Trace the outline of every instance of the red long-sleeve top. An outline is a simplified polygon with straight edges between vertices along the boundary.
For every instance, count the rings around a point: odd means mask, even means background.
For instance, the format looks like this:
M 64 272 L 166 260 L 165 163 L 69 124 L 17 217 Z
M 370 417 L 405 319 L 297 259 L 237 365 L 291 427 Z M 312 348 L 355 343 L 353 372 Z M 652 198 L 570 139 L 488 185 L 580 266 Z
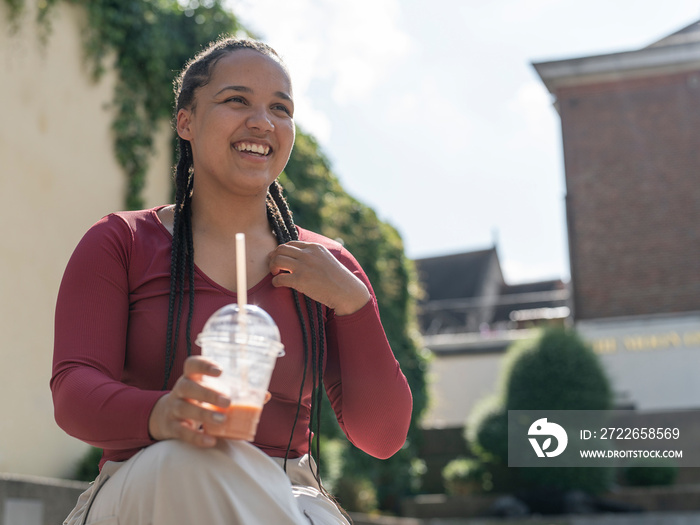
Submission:
M 112 214 L 97 222 L 84 236 L 69 261 L 59 291 L 56 309 L 53 372 L 50 384 L 54 402 L 56 421 L 67 433 L 105 451 L 101 462 L 125 460 L 153 442 L 148 433 L 148 418 L 155 403 L 164 393 L 165 343 L 170 282 L 170 258 L 172 237 L 158 218 L 156 209 Z M 324 308 L 326 344 L 325 388 L 342 430 L 354 445 L 376 458 L 386 458 L 394 454 L 405 442 L 412 408 L 411 392 L 389 345 L 380 321 L 375 297 L 367 277 L 353 256 L 338 243 L 299 227 L 299 240 L 320 243 L 368 286 L 372 298 L 362 309 L 350 315 L 336 316 L 332 310 Z M 294 425 L 290 457 L 307 454 L 312 381 L 310 358 L 298 421 L 294 420 L 304 364 L 302 332 L 291 290 L 272 286 L 270 273 L 248 291 L 248 301 L 266 310 L 278 325 L 286 354 L 277 361 L 269 389 L 273 397 L 264 407 L 254 444 L 271 456 L 283 457 Z M 191 333 L 194 340 L 210 315 L 222 306 L 236 302 L 236 295 L 195 269 L 195 303 Z M 186 356 L 185 328 L 188 311 L 186 299 L 175 362 L 168 389 L 181 374 Z M 193 343 L 192 354 L 200 354 L 200 348 Z

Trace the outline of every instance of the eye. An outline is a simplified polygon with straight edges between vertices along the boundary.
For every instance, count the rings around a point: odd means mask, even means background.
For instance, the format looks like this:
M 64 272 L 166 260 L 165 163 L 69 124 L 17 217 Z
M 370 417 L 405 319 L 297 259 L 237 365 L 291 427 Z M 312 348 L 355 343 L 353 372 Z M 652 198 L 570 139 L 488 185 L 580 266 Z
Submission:
M 247 102 L 245 98 L 241 96 L 237 95 L 224 99 L 224 103 L 235 102 L 233 103 L 247 104 Z
M 286 105 L 279 103 L 281 104 L 276 104 L 272 106 L 272 109 L 276 111 L 281 111 L 291 117 L 292 116 L 292 112 Z

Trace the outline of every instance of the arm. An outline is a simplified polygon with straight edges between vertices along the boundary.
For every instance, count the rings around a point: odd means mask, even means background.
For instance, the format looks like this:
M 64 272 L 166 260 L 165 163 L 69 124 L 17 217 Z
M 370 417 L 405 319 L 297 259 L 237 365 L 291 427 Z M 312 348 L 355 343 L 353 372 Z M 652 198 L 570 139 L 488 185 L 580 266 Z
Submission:
M 148 419 L 153 406 L 165 392 L 141 390 L 121 382 L 126 354 L 126 342 L 129 308 L 128 267 L 132 244 L 131 230 L 123 220 L 116 216 L 108 216 L 101 220 L 86 233 L 74 252 L 67 266 L 59 291 L 56 307 L 53 372 L 51 383 L 56 421 L 67 433 L 97 447 L 116 449 L 125 449 L 145 446 L 153 442 L 148 433 Z
M 360 449 L 377 458 L 386 459 L 398 451 L 404 444 L 410 422 L 412 409 L 412 398 L 409 386 L 391 349 L 380 320 L 375 296 L 367 277 L 349 253 L 343 252 L 340 259 L 367 287 L 371 295 L 370 301 L 358 311 L 347 316 L 331 315 L 327 327 L 328 360 L 324 380 L 329 398 L 341 427 L 350 441 Z
M 320 243 L 293 241 L 277 248 L 271 255 L 270 265 L 274 285 L 291 287 L 330 308 L 327 330 L 328 357 L 324 381 L 328 395 L 342 429 L 353 444 L 369 454 L 379 458 L 389 458 L 404 444 L 411 416 L 412 404 L 411 392 L 390 347 L 381 324 L 375 298 L 369 281 L 354 257 L 343 248 L 331 246 L 332 252 Z

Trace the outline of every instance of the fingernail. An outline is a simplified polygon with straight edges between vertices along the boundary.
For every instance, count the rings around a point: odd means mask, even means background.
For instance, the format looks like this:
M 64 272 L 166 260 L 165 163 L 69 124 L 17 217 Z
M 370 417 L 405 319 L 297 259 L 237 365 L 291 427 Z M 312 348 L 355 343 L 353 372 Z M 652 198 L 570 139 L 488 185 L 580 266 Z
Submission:
M 212 419 L 217 423 L 221 423 L 225 422 L 226 418 L 224 414 L 220 413 L 217 412 L 217 413 L 212 414 Z

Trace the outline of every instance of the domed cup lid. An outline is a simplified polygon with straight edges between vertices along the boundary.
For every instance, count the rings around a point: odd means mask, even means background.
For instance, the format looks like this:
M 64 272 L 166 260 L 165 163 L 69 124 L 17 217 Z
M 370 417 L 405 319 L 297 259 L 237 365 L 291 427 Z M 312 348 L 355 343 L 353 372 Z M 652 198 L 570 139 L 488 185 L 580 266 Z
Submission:
M 196 342 L 200 347 L 207 342 L 225 342 L 236 343 L 268 342 L 282 343 L 278 327 L 270 315 L 264 310 L 256 305 L 246 304 L 244 313 L 236 302 L 221 308 L 212 314 L 205 324 L 202 331 L 197 337 Z

